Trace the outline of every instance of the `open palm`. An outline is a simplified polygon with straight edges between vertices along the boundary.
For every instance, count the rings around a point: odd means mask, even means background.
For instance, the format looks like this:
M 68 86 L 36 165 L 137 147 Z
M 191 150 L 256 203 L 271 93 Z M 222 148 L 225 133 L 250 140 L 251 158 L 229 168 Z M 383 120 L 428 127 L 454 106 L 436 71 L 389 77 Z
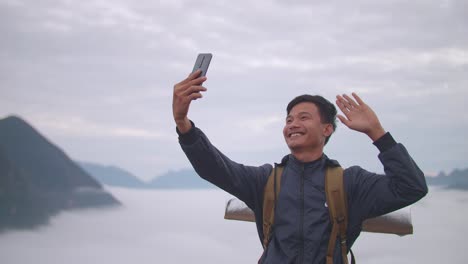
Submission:
M 352 93 L 354 99 L 345 94 L 343 96 L 339 95 L 337 97 L 336 104 L 340 109 L 343 115 L 338 115 L 338 117 L 342 123 L 346 125 L 349 128 L 366 134 L 374 140 L 374 141 L 384 134 L 385 132 L 377 116 L 373 110 L 356 94 Z

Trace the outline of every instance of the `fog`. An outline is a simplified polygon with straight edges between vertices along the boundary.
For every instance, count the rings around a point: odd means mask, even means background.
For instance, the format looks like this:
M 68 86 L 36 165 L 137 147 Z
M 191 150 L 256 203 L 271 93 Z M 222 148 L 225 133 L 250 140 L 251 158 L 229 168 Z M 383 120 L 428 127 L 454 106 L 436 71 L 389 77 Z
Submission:
M 261 246 L 253 223 L 223 220 L 225 202 L 232 196 L 218 190 L 188 191 L 134 190 L 118 188 L 108 188 L 124 205 L 123 207 L 103 210 L 96 209 L 71 211 L 62 213 L 52 219 L 50 224 L 33 231 L 12 231 L 0 234 L 0 256 L 3 264 L 18 263 L 24 264 L 33 263 L 68 263 L 72 264 L 93 263 L 140 263 L 256 263 L 261 253 Z M 468 202 L 468 192 L 431 189 L 429 195 L 411 208 L 415 235 L 400 237 L 393 235 L 363 233 L 352 248 L 359 263 L 465 263 L 468 255 L 464 241 L 467 231 L 468 214 L 465 209 Z

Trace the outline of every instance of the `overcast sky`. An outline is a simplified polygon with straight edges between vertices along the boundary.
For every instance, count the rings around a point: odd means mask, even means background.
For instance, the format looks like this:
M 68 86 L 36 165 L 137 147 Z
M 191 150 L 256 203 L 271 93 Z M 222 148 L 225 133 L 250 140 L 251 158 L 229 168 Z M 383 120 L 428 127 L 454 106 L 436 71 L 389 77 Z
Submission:
M 197 53 L 210 51 L 214 55 L 208 74 L 207 93 L 191 107 L 190 117 L 209 137 L 216 146 L 234 160 L 252 165 L 276 162 L 288 151 L 282 136 L 286 105 L 295 96 L 305 93 L 324 95 L 332 101 L 337 93 L 357 92 L 378 114 L 384 127 L 405 145 L 423 170 L 429 174 L 468 167 L 468 116 L 464 110 L 468 89 L 468 1 L 308 1 L 302 0 L 278 1 L 212 1 L 202 0 L 132 1 L 128 0 L 96 1 L 47 0 L 41 1 L 0 0 L 0 118 L 13 114 L 22 117 L 60 147 L 73 159 L 121 167 L 146 180 L 171 169 L 190 167 L 178 144 L 171 109 L 173 85 L 183 79 L 192 69 Z M 359 165 L 373 171 L 382 170 L 376 157 L 377 152 L 366 137 L 340 125 L 325 150 L 328 156 L 339 160 L 344 166 Z

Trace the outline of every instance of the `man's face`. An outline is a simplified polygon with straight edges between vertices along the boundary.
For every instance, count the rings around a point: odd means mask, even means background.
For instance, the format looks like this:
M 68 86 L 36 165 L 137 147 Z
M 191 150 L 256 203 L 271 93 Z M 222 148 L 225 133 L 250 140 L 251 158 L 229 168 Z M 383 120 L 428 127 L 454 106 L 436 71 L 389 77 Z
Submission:
M 283 130 L 283 135 L 288 146 L 292 152 L 304 150 L 316 150 L 318 147 L 322 149 L 325 143 L 325 138 L 333 132 L 332 124 L 322 124 L 318 108 L 314 103 L 306 102 L 302 102 L 293 107 L 286 119 L 286 123 Z

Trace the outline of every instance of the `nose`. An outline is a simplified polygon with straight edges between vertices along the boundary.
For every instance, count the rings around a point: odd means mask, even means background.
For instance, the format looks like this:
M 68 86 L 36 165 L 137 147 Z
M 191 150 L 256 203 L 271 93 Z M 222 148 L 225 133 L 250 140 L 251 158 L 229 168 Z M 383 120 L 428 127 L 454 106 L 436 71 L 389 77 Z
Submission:
M 286 124 L 286 128 L 289 129 L 293 129 L 299 127 L 298 123 L 296 119 L 295 119 L 290 122 Z

